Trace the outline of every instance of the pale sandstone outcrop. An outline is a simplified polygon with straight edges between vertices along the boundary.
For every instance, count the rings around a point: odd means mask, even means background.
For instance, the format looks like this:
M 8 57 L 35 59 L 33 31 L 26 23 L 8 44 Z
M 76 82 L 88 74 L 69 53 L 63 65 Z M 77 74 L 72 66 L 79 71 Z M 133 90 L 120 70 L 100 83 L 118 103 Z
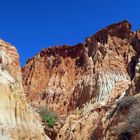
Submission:
M 19 57 L 15 47 L 7 43 L 2 40 L 0 40 L 0 140 L 49 140 L 49 139 L 44 133 L 38 116 L 29 105 L 26 100 L 22 84 L 22 79 L 21 70 L 19 62 Z

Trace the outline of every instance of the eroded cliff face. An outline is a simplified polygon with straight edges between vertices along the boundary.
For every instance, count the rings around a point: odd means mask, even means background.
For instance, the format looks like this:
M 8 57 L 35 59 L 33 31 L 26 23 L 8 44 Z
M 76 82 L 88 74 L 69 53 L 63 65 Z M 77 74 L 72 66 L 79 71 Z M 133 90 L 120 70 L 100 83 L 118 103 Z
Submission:
M 91 58 L 88 57 L 88 53 L 84 44 L 79 44 L 76 46 L 64 46 L 60 47 L 48 48 L 43 50 L 33 58 L 29 60 L 27 64 L 23 70 L 23 75 L 25 91 L 28 98 L 32 105 L 36 106 L 41 105 L 49 107 L 55 111 L 61 114 L 67 114 L 69 110 L 72 110 L 74 106 L 70 105 L 72 95 L 75 91 L 75 87 L 77 86 L 79 82 L 84 76 L 86 72 L 91 72 L 87 70 L 88 66 L 87 68 L 86 64 L 88 60 L 91 64 L 92 62 Z M 91 65 L 89 63 L 89 70 Z M 92 73 L 92 68 L 91 71 Z
M 0 139 L 3 140 L 30 140 L 28 139 L 37 140 L 49 140 L 49 139 L 44 133 L 38 116 L 28 104 L 25 96 L 22 84 L 22 77 L 21 70 L 19 62 L 19 56 L 15 48 L 2 40 L 0 40 Z
M 135 95 L 138 94 L 140 89 L 139 80 L 140 82 L 140 42 L 139 44 L 140 36 L 139 31 L 135 32 L 131 32 L 131 25 L 126 20 L 120 23 L 114 24 L 103 29 L 92 36 L 86 38 L 85 42 L 74 46 L 60 46 L 44 49 L 33 58 L 27 61 L 26 65 L 23 69 L 23 83 L 26 95 L 30 104 L 34 107 L 45 106 L 61 115 L 54 128 L 57 133 L 56 139 L 59 140 L 101 140 L 115 140 L 126 139 L 123 137 L 134 139 L 139 138 L 136 129 L 131 130 L 131 136 L 130 133 L 130 129 L 119 129 L 122 131 L 118 133 L 115 131 L 121 126 L 127 126 L 129 118 L 125 117 L 130 115 L 134 102 L 140 97 Z M 126 105 L 122 105 L 125 101 Z M 140 103 L 136 103 L 138 107 Z M 130 102 L 127 104 L 128 99 Z

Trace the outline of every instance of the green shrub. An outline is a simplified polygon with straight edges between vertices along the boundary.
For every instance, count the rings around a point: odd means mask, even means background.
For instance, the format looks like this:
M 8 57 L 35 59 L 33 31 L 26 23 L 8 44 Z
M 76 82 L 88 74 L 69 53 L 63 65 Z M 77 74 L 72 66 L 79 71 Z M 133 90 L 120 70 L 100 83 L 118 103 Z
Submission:
M 48 127 L 53 128 L 57 119 L 55 116 L 51 116 L 50 114 L 50 116 L 45 114 L 43 117 L 43 122 L 46 122 L 48 125 Z
M 40 116 L 41 117 L 43 122 L 48 124 L 48 127 L 53 128 L 55 124 L 55 123 L 57 120 L 57 114 L 55 112 L 48 110 L 48 108 L 42 106 L 38 108 L 38 112 Z

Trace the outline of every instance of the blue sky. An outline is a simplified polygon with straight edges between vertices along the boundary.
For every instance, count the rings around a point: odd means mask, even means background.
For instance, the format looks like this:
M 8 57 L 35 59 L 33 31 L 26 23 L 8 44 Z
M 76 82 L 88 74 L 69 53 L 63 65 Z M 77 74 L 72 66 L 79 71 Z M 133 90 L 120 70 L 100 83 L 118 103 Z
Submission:
M 140 29 L 140 17 L 139 10 L 140 0 L 0 0 L 0 37 L 6 41 L 16 46 L 20 56 L 21 65 L 23 66 L 28 58 L 32 57 L 42 49 L 51 46 L 57 45 L 68 44 L 73 45 L 84 41 L 85 37 L 93 34 L 102 28 L 111 24 L 117 22 L 127 19 L 133 24 L 133 30 Z

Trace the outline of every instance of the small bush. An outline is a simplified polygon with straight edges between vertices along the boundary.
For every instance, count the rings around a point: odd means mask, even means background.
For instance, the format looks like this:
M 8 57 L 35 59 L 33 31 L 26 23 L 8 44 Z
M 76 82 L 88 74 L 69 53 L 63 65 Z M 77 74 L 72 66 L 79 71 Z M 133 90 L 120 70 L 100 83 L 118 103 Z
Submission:
M 140 129 L 140 104 L 136 104 L 135 106 L 134 104 L 130 110 L 129 114 L 128 115 L 128 121 L 127 119 L 128 127 L 129 131 L 132 132 L 135 130 L 135 131 L 139 131 Z
M 127 96 L 118 101 L 117 105 L 118 109 L 118 111 L 119 111 L 130 106 L 137 101 L 135 97 L 133 96 Z
M 43 121 L 47 123 L 48 125 L 48 127 L 53 128 L 55 124 L 57 118 L 54 116 L 44 115 L 43 117 Z
M 53 128 L 55 124 L 55 123 L 57 120 L 57 114 L 54 112 L 47 109 L 49 108 L 43 107 L 42 106 L 38 108 L 38 112 L 41 117 L 43 122 L 48 124 L 48 127 Z
M 110 110 L 110 111 L 107 117 L 107 120 L 111 118 L 115 113 L 122 110 L 123 109 L 125 109 L 129 107 L 133 104 L 137 102 L 137 99 L 135 97 L 131 96 L 127 96 L 121 99 L 117 102 L 117 105 L 114 109 Z
M 128 107 L 129 105 L 128 112 L 127 116 L 123 116 L 125 117 L 125 121 L 124 122 L 119 124 L 114 130 L 115 134 L 121 137 L 120 139 L 125 137 L 125 138 L 129 139 L 127 138 L 131 137 L 131 134 L 132 136 L 134 132 L 137 132 L 138 136 L 140 136 L 140 131 L 139 133 L 140 127 L 140 100 L 139 102 L 138 98 L 137 98 L 131 97 L 133 98 L 128 98 L 124 100 L 123 101 L 121 105 L 121 108 Z

